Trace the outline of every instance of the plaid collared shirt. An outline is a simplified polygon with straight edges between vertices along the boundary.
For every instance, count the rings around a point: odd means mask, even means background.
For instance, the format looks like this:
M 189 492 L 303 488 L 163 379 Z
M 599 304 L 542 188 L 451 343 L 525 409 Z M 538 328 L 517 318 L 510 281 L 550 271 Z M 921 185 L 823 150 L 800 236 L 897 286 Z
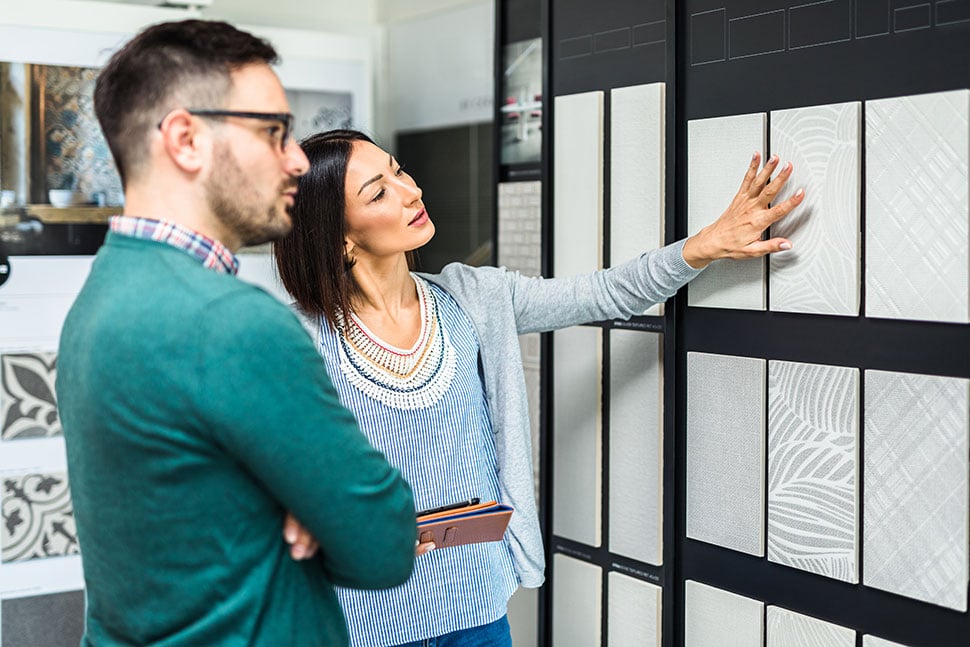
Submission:
M 221 243 L 175 223 L 144 218 L 125 216 L 113 216 L 109 222 L 110 231 L 123 235 L 166 243 L 189 254 L 195 258 L 205 267 L 221 273 L 237 274 L 239 266 L 239 259 Z

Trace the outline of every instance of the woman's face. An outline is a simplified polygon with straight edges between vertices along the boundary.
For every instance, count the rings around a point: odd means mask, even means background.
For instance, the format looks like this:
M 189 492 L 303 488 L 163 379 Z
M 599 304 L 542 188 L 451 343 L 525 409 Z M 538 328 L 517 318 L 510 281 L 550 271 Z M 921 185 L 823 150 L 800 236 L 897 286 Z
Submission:
M 421 190 L 390 154 L 370 142 L 355 141 L 347 167 L 345 185 L 345 208 L 346 242 L 351 256 L 358 260 L 368 257 L 378 259 L 399 254 L 419 248 L 433 237 L 435 229 L 424 207 Z

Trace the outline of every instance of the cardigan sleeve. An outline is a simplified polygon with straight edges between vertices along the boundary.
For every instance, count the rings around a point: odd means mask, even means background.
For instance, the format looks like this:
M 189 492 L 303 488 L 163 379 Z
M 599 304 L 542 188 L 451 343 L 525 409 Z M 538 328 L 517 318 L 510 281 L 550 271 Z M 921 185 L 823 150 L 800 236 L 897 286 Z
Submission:
M 320 562 L 330 582 L 356 588 L 383 588 L 405 582 L 413 566 L 416 529 L 412 491 L 401 475 L 360 433 L 353 414 L 341 405 L 321 359 L 296 317 L 268 295 L 236 294 L 215 303 L 199 331 L 203 346 L 199 370 L 205 404 L 199 403 L 212 436 L 268 489 L 285 510 L 292 512 L 320 543 Z
M 647 252 L 635 259 L 614 267 L 583 275 L 561 278 L 525 277 L 515 272 L 506 272 L 507 285 L 512 294 L 516 325 L 518 334 L 549 331 L 589 322 L 616 319 L 625 319 L 642 313 L 653 304 L 664 302 L 702 271 L 690 267 L 683 258 L 682 249 L 685 241 L 681 240 L 665 247 Z

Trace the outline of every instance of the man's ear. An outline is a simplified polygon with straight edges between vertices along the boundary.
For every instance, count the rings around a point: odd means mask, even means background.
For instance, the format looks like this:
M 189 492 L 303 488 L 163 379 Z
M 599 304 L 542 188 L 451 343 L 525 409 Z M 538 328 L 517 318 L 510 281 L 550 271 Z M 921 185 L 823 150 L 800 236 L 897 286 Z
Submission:
M 163 149 L 176 166 L 188 173 L 197 173 L 203 168 L 207 151 L 211 143 L 211 138 L 207 137 L 207 133 L 198 126 L 202 122 L 183 109 L 177 109 L 169 113 L 158 126 L 162 139 Z

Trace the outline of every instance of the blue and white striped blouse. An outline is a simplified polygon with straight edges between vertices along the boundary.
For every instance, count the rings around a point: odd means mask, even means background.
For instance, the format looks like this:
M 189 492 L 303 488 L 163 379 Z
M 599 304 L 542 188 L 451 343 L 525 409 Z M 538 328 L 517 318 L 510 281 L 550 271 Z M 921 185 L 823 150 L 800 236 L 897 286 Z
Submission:
M 437 304 L 437 324 L 454 355 L 453 374 L 444 360 L 429 379 L 451 379 L 445 391 L 420 407 L 390 406 L 398 397 L 373 397 L 376 381 L 361 382 L 366 372 L 344 338 L 322 321 L 321 348 L 330 375 L 343 404 L 353 411 L 364 434 L 402 473 L 413 489 L 418 510 L 478 497 L 483 501 L 500 499 L 494 439 L 478 363 L 479 343 L 469 319 L 447 293 L 415 276 Z M 519 584 L 507 540 L 435 550 L 416 559 L 414 573 L 404 585 L 381 591 L 366 591 L 337 588 L 337 594 L 347 620 L 352 646 L 395 646 L 493 622 L 505 614 L 508 600 Z

